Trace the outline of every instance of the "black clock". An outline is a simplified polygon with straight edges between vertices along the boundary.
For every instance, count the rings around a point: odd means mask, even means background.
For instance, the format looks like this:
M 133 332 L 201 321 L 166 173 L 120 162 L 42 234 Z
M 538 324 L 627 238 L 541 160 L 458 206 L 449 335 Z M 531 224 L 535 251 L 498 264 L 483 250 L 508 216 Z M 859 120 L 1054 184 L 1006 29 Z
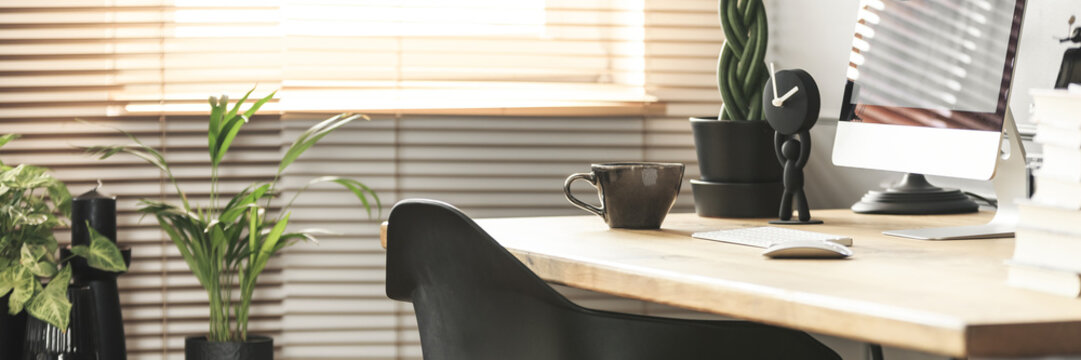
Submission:
M 763 91 L 763 107 L 766 120 L 773 129 L 785 135 L 790 135 L 811 129 L 816 123 L 819 116 L 821 101 L 818 86 L 810 74 L 800 69 L 776 71 L 773 81 L 767 83 Z
M 809 131 L 816 124 L 820 110 L 820 96 L 818 87 L 811 75 L 803 70 L 797 69 L 774 72 L 771 65 L 772 80 L 763 89 L 763 102 L 764 114 L 769 125 L 775 130 L 774 147 L 778 160 L 783 167 L 783 183 L 784 189 L 779 211 L 779 220 L 771 221 L 771 224 L 799 225 L 804 224 L 821 224 L 821 221 L 811 219 L 808 201 L 804 189 L 804 181 L 803 170 L 810 158 L 812 141 Z M 794 202 L 798 215 L 798 219 L 792 219 Z

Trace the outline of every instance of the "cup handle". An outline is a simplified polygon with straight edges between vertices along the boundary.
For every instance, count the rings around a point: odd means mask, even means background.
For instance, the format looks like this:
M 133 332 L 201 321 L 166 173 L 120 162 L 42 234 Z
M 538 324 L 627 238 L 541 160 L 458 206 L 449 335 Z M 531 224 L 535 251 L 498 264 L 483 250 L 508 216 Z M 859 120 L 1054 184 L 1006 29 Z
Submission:
M 596 179 L 593 173 L 576 173 L 567 178 L 564 185 L 564 192 L 567 199 L 575 206 L 603 217 L 605 216 L 605 210 L 594 206 L 578 199 L 573 196 L 570 187 L 573 182 L 580 179 L 588 181 L 592 186 L 596 187 Z

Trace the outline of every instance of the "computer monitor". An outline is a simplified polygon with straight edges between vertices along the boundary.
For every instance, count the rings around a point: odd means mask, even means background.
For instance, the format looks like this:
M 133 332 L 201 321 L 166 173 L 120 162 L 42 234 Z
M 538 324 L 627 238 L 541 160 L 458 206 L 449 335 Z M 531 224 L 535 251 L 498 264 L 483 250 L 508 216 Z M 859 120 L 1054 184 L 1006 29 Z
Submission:
M 861 0 L 848 70 L 848 79 L 833 154 L 835 165 L 983 180 L 988 180 L 1006 169 L 1001 166 L 1003 133 L 1009 133 L 1012 164 L 1009 175 L 998 176 L 1004 183 L 996 182 L 996 189 L 1016 186 L 1016 176 L 1024 189 L 1024 154 L 1009 109 L 1010 88 L 1026 0 L 991 0 L 969 1 L 941 0 Z M 1012 203 L 1011 195 L 999 193 L 1000 204 Z M 1013 234 L 1011 229 L 1000 227 L 997 235 Z M 986 236 L 966 233 L 958 236 L 966 238 Z M 998 211 L 1005 216 L 1012 211 Z

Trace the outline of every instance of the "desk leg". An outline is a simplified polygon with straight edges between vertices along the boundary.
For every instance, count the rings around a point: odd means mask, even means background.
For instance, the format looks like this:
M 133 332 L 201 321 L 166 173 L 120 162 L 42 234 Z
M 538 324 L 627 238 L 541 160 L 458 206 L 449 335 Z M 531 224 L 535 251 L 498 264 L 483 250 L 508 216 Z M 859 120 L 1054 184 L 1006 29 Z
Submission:
M 877 344 L 869 343 L 868 342 L 867 347 L 868 358 L 872 360 L 884 360 L 884 356 L 882 346 Z

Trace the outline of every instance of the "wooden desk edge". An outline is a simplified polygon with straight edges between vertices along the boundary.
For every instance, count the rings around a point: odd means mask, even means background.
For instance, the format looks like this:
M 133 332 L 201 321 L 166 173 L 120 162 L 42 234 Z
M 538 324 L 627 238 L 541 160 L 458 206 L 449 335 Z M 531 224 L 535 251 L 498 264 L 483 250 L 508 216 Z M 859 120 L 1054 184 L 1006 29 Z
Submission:
M 926 339 L 938 339 L 916 347 L 912 342 L 893 342 L 888 334 L 839 334 L 828 326 L 814 327 L 803 327 L 801 330 L 833 335 L 855 340 L 872 342 L 955 357 L 976 356 L 986 356 L 999 357 L 1074 354 L 1081 353 L 1081 342 L 1074 341 L 1081 337 L 1081 322 L 1062 322 L 1019 324 L 1005 328 L 991 324 L 968 324 L 961 328 L 949 330 L 943 328 L 925 327 L 918 324 L 904 324 L 903 322 L 891 325 L 906 327 L 911 331 L 927 334 Z M 595 282 L 580 282 L 560 274 L 569 270 L 565 265 L 557 265 L 561 260 L 543 255 L 509 249 L 520 260 L 527 263 L 538 276 L 550 282 L 622 297 L 654 302 L 709 313 L 719 313 L 709 309 L 672 303 L 663 299 L 642 296 L 634 293 L 621 291 L 619 286 L 600 286 Z M 388 222 L 383 222 L 380 227 L 381 246 L 386 250 Z M 720 313 L 747 320 L 771 323 L 770 319 L 760 319 Z M 602 279 L 619 274 L 600 274 Z M 1049 343 L 1059 344 L 1053 348 L 1046 348 Z M 598 275 L 595 268 L 590 273 Z M 818 311 L 823 314 L 831 311 Z M 788 326 L 774 323 L 779 326 Z
M 967 354 L 961 354 L 957 356 L 1006 358 L 1017 357 L 1051 356 L 1081 353 L 1081 324 L 1074 322 L 1053 322 L 1049 323 L 1017 324 L 1006 328 L 983 325 L 971 325 L 966 328 L 965 335 L 968 348 Z M 1057 345 L 1052 348 L 1048 348 L 1048 344 Z M 1037 338 L 1039 341 L 1030 341 Z
M 549 270 L 558 269 L 566 270 L 567 266 L 552 266 L 552 261 L 559 262 L 560 260 L 542 255 L 530 253 L 513 249 L 507 249 L 521 261 L 527 263 L 538 276 L 550 282 L 571 287 L 589 290 L 630 299 L 634 299 L 683 308 L 704 313 L 718 313 L 706 308 L 696 308 L 662 300 L 652 297 L 644 297 L 639 294 L 618 291 L 621 287 L 617 286 L 611 289 L 597 287 L 595 283 L 579 283 L 560 275 L 548 272 Z M 912 348 L 910 344 L 896 344 L 890 343 L 889 338 L 878 338 L 874 336 L 864 337 L 853 336 L 849 334 L 835 334 L 827 328 L 820 328 L 816 329 L 802 329 L 862 341 L 875 341 L 881 344 Z M 380 239 L 382 248 L 387 249 L 387 232 L 389 225 L 389 221 L 385 221 L 380 224 Z M 964 344 L 951 344 L 946 355 L 957 356 L 964 356 Z M 935 333 L 934 329 L 917 329 L 915 330 L 928 333 L 931 338 L 947 338 L 950 334 Z M 769 323 L 768 319 L 754 319 L 731 314 L 720 314 L 755 321 Z M 942 353 L 943 347 L 928 347 L 920 350 Z M 773 324 L 781 327 L 786 324 Z M 918 325 L 911 325 L 918 328 Z

